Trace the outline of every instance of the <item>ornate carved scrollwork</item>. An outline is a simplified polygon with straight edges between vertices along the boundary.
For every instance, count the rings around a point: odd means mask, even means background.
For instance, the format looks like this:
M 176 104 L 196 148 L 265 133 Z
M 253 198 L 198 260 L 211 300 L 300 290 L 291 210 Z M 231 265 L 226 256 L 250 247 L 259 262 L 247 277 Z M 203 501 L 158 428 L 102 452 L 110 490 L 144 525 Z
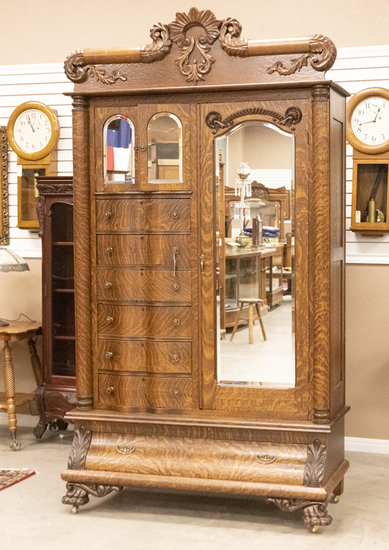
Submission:
M 169 52 L 171 47 L 171 42 L 170 38 L 169 27 L 160 23 L 154 26 L 150 31 L 150 35 L 152 39 L 152 43 L 143 47 L 140 51 L 140 55 L 141 61 L 145 63 L 149 63 L 162 60 Z
M 273 66 L 268 68 L 267 71 L 270 74 L 276 72 L 282 76 L 289 76 L 299 71 L 310 63 L 311 67 L 317 71 L 326 71 L 331 68 L 335 61 L 337 53 L 334 43 L 327 37 L 320 35 L 315 35 L 310 39 L 309 46 L 310 52 L 304 53 L 298 58 L 291 60 L 291 64 L 289 67 L 285 67 L 283 63 L 279 61 L 275 62 Z
M 277 124 L 286 126 L 290 128 L 290 130 L 294 131 L 294 125 L 298 124 L 301 120 L 302 116 L 301 110 L 296 107 L 289 107 L 283 115 L 274 111 L 258 108 L 250 108 L 238 111 L 234 114 L 230 115 L 223 120 L 221 113 L 214 111 L 210 112 L 206 117 L 206 125 L 213 130 L 213 134 L 216 134 L 219 130 L 227 128 L 233 125 L 235 119 L 245 116 L 252 115 L 261 115 L 271 117 L 273 122 Z
M 320 441 L 316 439 L 312 444 L 308 445 L 307 452 L 307 460 L 305 468 L 303 481 L 303 485 L 309 487 L 320 487 L 324 476 L 324 470 L 326 458 L 326 447 L 320 443 Z
M 99 484 L 89 485 L 78 483 L 67 482 L 66 487 L 67 491 L 66 494 L 62 499 L 62 503 L 77 506 L 83 505 L 89 503 L 89 494 L 93 496 L 99 497 L 103 497 L 107 495 L 113 491 L 119 492 L 124 488 L 121 486 L 111 486 Z
M 102 66 L 86 64 L 83 52 L 77 52 L 67 57 L 64 66 L 65 73 L 70 80 L 76 83 L 82 83 L 87 79 L 88 73 L 98 81 L 102 82 L 104 84 L 113 84 L 118 80 L 126 81 L 128 79 L 118 71 L 114 70 L 107 72 Z
M 42 237 L 44 232 L 44 216 L 45 204 L 46 200 L 45 197 L 39 196 L 37 199 L 37 205 L 36 207 L 37 211 L 37 215 L 39 223 L 39 237 Z
M 217 20 L 213 13 L 209 10 L 200 11 L 196 8 L 191 8 L 188 14 L 182 13 L 176 13 L 176 19 L 169 26 L 171 40 L 178 45 L 181 50 L 182 55 L 175 60 L 182 74 L 187 77 L 187 81 L 196 83 L 200 80 L 204 80 L 204 76 L 210 72 L 211 67 L 215 60 L 209 53 L 210 47 L 219 36 L 219 30 L 221 22 Z M 196 36 L 187 36 L 188 31 L 194 27 L 200 27 L 204 30 L 204 34 L 197 38 Z
M 241 37 L 242 26 L 236 19 L 228 18 L 222 22 L 220 33 L 220 41 L 221 47 L 229 56 L 247 57 L 249 52 L 248 49 L 248 41 Z
M 81 470 L 85 468 L 86 458 L 89 448 L 91 441 L 91 432 L 84 427 L 86 426 L 81 426 L 80 429 L 75 431 L 73 442 L 68 461 L 68 469 L 75 470 Z
M 270 497 L 266 499 L 267 505 L 271 503 L 277 506 L 281 511 L 288 512 L 294 512 L 298 510 L 303 510 L 303 521 L 307 528 L 314 529 L 320 526 L 327 526 L 331 524 L 332 518 L 327 512 L 327 503 L 323 502 L 305 501 L 293 499 L 271 498 Z

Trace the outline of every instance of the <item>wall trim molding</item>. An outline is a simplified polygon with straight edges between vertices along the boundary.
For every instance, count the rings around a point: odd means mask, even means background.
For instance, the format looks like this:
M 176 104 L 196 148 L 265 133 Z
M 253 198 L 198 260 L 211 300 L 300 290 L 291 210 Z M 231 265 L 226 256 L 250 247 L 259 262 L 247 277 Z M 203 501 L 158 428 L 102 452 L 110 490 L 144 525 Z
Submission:
M 361 264 L 370 265 L 374 264 L 381 265 L 389 265 L 389 256 L 374 256 L 359 254 L 346 254 L 346 264 Z
M 378 454 L 389 454 L 389 440 L 373 439 L 363 438 L 349 437 L 345 437 L 345 451 L 362 452 Z

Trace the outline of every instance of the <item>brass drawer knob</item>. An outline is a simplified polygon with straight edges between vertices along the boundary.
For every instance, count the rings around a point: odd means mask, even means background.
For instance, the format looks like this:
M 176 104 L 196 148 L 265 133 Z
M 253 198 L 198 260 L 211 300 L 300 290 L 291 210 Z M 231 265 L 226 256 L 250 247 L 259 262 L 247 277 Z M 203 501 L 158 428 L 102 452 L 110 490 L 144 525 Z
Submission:
M 174 389 L 176 390 L 173 390 L 173 394 L 175 397 L 179 397 L 180 395 L 180 391 L 178 389 Z
M 267 454 L 263 455 L 256 455 L 255 458 L 258 463 L 265 465 L 269 465 L 275 462 L 277 457 L 272 455 L 268 455 Z
M 111 253 L 112 255 L 113 248 L 111 247 L 107 247 L 106 250 L 106 254 L 110 255 Z
M 104 285 L 106 289 L 108 289 L 112 288 L 112 283 L 107 281 L 106 283 L 105 281 L 105 285 Z
M 174 219 L 178 219 L 179 217 L 179 213 L 175 211 L 172 213 L 173 220 Z
M 176 318 L 173 320 L 173 325 L 176 327 L 180 325 L 180 320 Z
M 106 322 L 108 323 L 112 323 L 113 321 L 113 317 L 109 316 L 106 317 Z
M 107 211 L 106 213 L 105 211 L 105 215 L 104 213 L 106 219 L 111 219 L 112 215 L 113 214 L 109 211 Z
M 180 359 L 178 354 L 173 354 L 173 361 L 175 362 L 179 362 L 179 358 Z
M 105 358 L 108 359 L 112 359 L 113 357 L 113 352 L 109 351 L 105 353 Z
M 174 291 L 178 291 L 180 287 L 181 286 L 177 283 L 173 283 L 172 287 Z
M 112 386 L 110 386 L 106 388 L 107 393 L 110 394 L 114 393 L 114 387 Z

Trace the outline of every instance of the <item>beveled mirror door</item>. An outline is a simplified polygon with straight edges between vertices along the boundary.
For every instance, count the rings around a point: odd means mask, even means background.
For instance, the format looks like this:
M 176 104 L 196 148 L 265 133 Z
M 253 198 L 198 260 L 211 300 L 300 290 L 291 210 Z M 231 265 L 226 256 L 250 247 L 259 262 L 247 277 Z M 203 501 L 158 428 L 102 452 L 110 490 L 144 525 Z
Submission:
M 266 197 L 266 188 L 279 187 L 281 180 L 293 196 L 294 166 L 294 137 L 289 133 L 281 130 L 274 125 L 257 121 L 247 121 L 233 127 L 230 131 L 215 139 L 215 151 L 216 181 L 215 198 L 217 202 L 216 211 L 215 243 L 217 280 L 216 304 L 217 332 L 216 336 L 217 380 L 219 384 L 228 385 L 293 388 L 295 384 L 295 360 L 294 317 L 295 313 L 294 274 L 293 220 L 284 220 L 288 241 L 281 239 L 280 230 L 280 207 Z M 257 181 L 265 186 L 265 190 L 261 189 L 261 197 L 257 197 Z
M 103 133 L 104 145 L 104 184 L 135 184 L 135 132 L 134 125 L 130 119 L 124 115 L 120 114 L 115 114 L 108 119 L 104 125 Z
M 148 182 L 157 184 L 172 183 L 182 183 L 182 126 L 178 117 L 171 113 L 156 113 L 149 122 L 147 131 L 148 141 Z

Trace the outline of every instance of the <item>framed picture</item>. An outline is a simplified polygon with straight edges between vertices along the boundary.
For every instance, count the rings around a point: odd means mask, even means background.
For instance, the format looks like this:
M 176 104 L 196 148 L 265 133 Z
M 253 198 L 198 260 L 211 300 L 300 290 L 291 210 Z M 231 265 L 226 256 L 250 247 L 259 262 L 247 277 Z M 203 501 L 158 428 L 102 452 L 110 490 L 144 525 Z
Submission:
M 1 193 L 0 202 L 0 245 L 9 245 L 9 223 L 8 200 L 8 148 L 6 127 L 0 126 L 0 189 Z

